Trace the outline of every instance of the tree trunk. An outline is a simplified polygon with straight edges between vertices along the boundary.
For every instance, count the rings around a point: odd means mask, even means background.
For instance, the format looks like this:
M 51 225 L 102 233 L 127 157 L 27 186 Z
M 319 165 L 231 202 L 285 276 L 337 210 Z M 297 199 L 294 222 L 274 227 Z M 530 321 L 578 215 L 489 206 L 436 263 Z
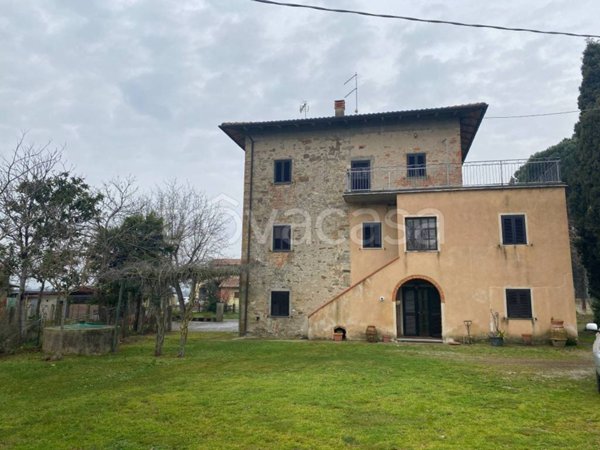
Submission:
M 129 313 L 131 293 L 132 292 L 128 291 L 124 308 L 124 311 L 122 319 L 122 327 L 121 334 L 122 338 L 126 338 L 128 334 L 129 328 Z
M 193 316 L 193 302 L 190 300 L 183 311 L 182 319 L 180 323 L 180 337 L 178 357 L 185 357 L 185 346 L 187 342 L 188 332 L 188 326 Z
M 124 284 L 122 280 L 120 283 L 117 306 L 115 312 L 115 328 L 113 332 L 112 352 L 117 352 L 118 337 L 119 331 L 118 333 L 119 323 L 119 315 L 122 303 L 123 296 L 124 290 Z
M 197 281 L 196 277 L 193 277 L 191 283 L 190 297 L 188 298 L 188 302 L 187 306 L 183 301 L 183 293 L 178 282 L 176 290 L 178 297 L 180 300 L 180 309 L 183 303 L 183 308 L 181 311 L 182 318 L 180 324 L 180 337 L 178 357 L 185 357 L 185 346 L 187 342 L 189 322 L 193 319 L 193 309 L 195 301 Z
M 164 343 L 165 333 L 166 304 L 167 304 L 165 295 L 161 295 L 160 301 L 160 305 L 156 313 L 157 331 L 156 335 L 155 350 L 155 356 L 157 357 L 162 355 L 162 348 Z
M 175 288 L 176 293 L 178 301 L 180 312 L 182 318 L 185 312 L 185 301 L 181 287 L 179 283 L 180 282 L 175 282 L 173 287 Z
M 139 334 L 142 331 L 143 327 L 143 311 L 142 298 L 141 294 L 138 293 L 136 301 L 135 326 L 134 324 L 134 326 L 135 332 Z
M 179 307 L 179 315 L 181 319 L 180 326 L 180 349 L 178 354 L 179 358 L 184 356 L 184 352 L 183 348 L 187 339 L 187 329 L 189 321 L 192 317 L 186 319 L 186 315 L 188 314 L 181 286 L 179 282 L 175 282 L 174 285 L 178 301 Z M 190 301 L 188 301 L 188 306 L 190 305 Z
M 22 270 L 19 280 L 19 300 L 17 304 L 18 327 L 19 337 L 18 341 L 21 343 L 24 341 L 26 334 L 26 314 L 25 295 L 24 295 L 26 284 L 26 274 Z
M 44 291 L 45 285 L 45 280 L 42 280 L 40 289 L 38 295 L 38 302 L 36 308 L 36 317 L 38 321 L 37 345 L 40 346 L 41 342 L 41 338 L 43 326 L 46 318 L 42 318 L 40 313 L 41 311 L 42 296 Z
M 38 302 L 36 308 L 36 316 L 39 320 L 40 318 L 41 306 L 43 293 L 45 288 L 45 280 L 42 280 L 40 288 L 38 295 Z
M 67 297 L 63 301 L 60 316 L 60 328 L 59 339 L 58 352 L 53 355 L 52 358 L 54 360 L 61 360 L 63 357 L 64 333 L 65 320 L 67 309 Z

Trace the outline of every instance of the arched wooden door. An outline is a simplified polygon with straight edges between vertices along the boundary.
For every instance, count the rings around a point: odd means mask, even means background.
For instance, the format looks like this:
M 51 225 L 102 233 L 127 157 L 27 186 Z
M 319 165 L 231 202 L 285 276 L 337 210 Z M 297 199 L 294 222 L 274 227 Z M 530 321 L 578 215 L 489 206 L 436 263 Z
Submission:
M 401 286 L 398 292 L 396 301 L 397 307 L 397 328 L 398 336 L 413 337 L 429 337 L 440 338 L 442 334 L 442 328 L 441 305 L 440 294 L 435 286 L 429 282 L 424 280 L 411 280 Z

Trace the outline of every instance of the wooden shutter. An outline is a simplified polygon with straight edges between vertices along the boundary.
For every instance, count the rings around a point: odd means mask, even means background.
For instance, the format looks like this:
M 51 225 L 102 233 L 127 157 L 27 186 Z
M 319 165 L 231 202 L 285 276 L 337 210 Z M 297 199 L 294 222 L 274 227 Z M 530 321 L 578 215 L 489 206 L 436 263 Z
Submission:
M 506 289 L 507 315 L 509 319 L 532 319 L 531 291 L 529 289 Z
M 285 317 L 289 316 L 289 297 L 290 293 L 287 291 L 271 291 L 271 316 Z
M 502 217 L 502 227 L 503 245 L 527 244 L 525 220 L 525 215 L 506 215 Z
M 514 244 L 514 234 L 512 224 L 512 216 L 502 216 L 502 228 L 503 240 L 503 244 L 506 245 Z
M 514 230 L 515 244 L 526 244 L 527 241 L 526 236 L 525 220 L 524 216 L 514 216 Z

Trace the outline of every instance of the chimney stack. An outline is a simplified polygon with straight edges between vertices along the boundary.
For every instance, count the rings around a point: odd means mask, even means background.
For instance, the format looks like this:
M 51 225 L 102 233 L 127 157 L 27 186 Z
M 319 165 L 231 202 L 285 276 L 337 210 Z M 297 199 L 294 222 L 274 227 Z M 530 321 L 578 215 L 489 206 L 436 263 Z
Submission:
M 335 111 L 335 115 L 336 117 L 340 117 L 345 115 L 345 100 L 335 100 L 334 105 Z

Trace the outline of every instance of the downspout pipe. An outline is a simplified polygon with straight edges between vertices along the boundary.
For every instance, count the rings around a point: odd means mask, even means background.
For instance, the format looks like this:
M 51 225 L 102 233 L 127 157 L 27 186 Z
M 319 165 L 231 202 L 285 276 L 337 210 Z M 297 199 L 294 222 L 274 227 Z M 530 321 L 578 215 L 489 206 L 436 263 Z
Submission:
M 240 329 L 240 335 L 244 336 L 247 332 L 248 309 L 249 287 L 249 268 L 251 252 L 251 231 L 252 221 L 251 219 L 252 215 L 253 193 L 253 182 L 254 152 L 255 142 L 251 135 L 247 135 L 247 136 L 251 143 L 250 148 L 250 160 L 249 189 L 247 228 L 246 245 L 246 255 L 245 259 L 247 264 L 246 271 L 245 281 L 244 310 L 243 329 Z

